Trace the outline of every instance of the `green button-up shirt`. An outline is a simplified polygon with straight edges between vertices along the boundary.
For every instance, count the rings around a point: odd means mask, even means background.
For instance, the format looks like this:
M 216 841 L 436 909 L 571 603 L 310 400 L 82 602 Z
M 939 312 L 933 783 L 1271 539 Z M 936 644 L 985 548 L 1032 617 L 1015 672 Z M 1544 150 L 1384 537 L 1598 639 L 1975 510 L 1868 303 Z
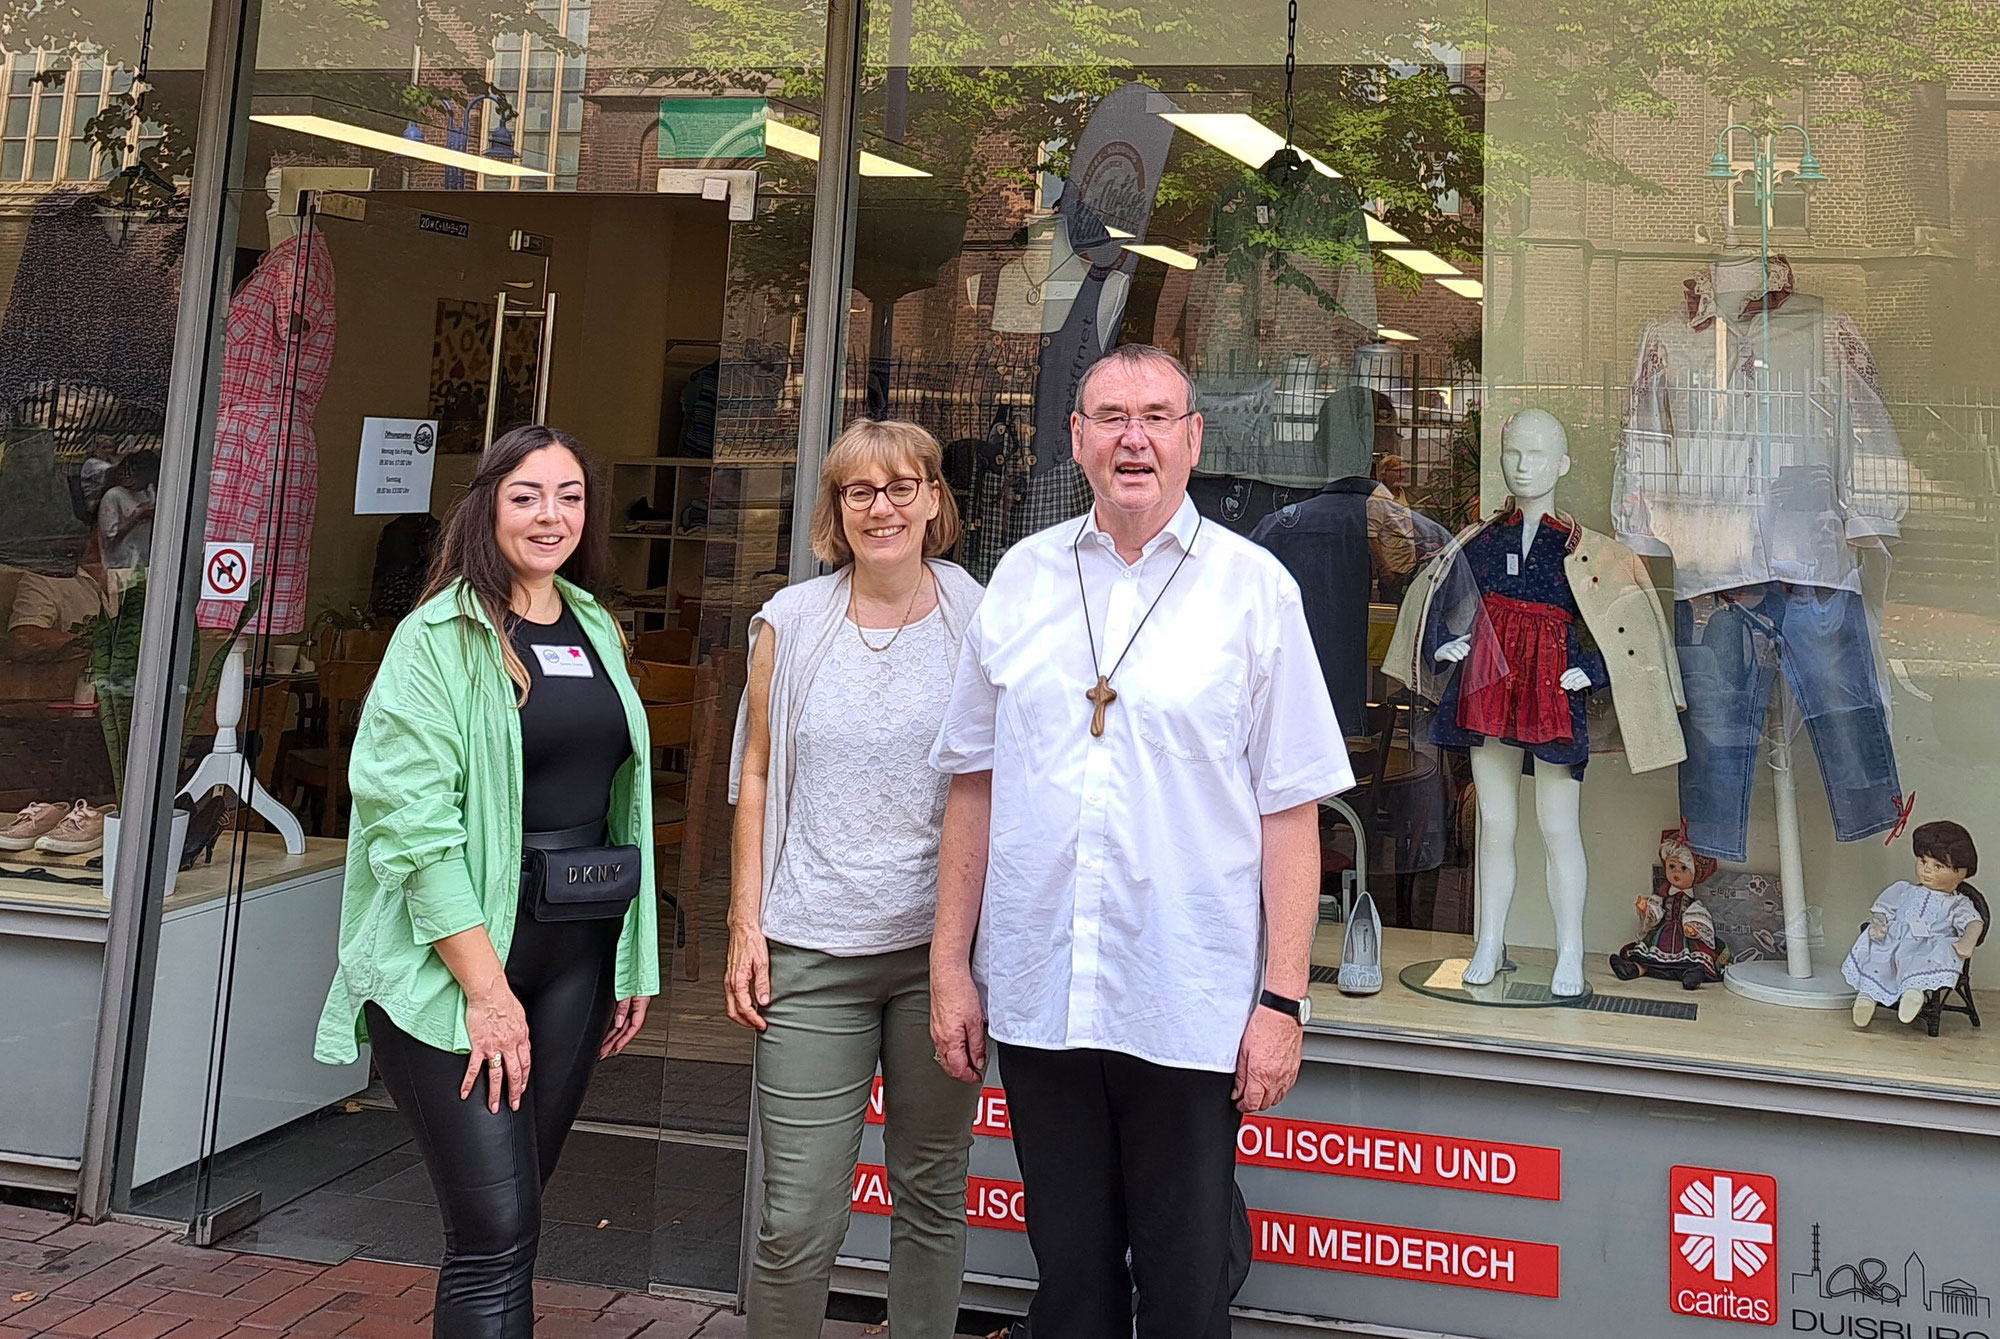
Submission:
M 518 903 L 522 850 L 523 763 L 515 686 L 505 673 L 497 631 L 471 596 L 456 586 L 425 602 L 397 627 L 366 702 L 347 768 L 352 809 L 336 973 L 320 1020 L 314 1055 L 324 1063 L 350 1064 L 366 1034 L 360 1015 L 362 1003 L 373 1000 L 404 1032 L 437 1049 L 469 1053 L 463 991 L 431 944 L 482 924 L 503 963 L 509 953 Z M 608 817 L 609 841 L 640 848 L 643 891 L 629 909 L 617 947 L 615 994 L 620 999 L 657 994 L 659 985 L 648 729 L 643 706 L 628 675 L 619 631 L 609 613 L 588 593 L 558 578 L 558 588 L 614 680 L 627 718 L 634 753 L 613 779 Z

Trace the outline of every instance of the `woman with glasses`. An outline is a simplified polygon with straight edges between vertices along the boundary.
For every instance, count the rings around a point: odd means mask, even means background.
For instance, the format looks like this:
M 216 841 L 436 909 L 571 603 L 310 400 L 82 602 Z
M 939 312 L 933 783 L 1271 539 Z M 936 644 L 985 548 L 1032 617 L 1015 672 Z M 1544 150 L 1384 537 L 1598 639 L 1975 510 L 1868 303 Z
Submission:
M 879 1062 L 891 1219 L 889 1322 L 899 1339 L 946 1339 L 954 1333 L 965 1244 L 965 1193 L 972 1115 L 979 1088 L 947 1077 L 932 1055 L 928 958 L 936 902 L 939 833 L 948 781 L 927 764 L 949 694 L 962 636 L 983 591 L 959 566 L 937 559 L 955 543 L 960 527 L 936 440 L 916 424 L 861 420 L 840 436 L 826 458 L 811 531 L 814 553 L 835 572 L 782 590 L 753 619 L 749 685 L 737 723 L 731 798 L 736 807 L 727 996 L 729 1017 L 754 1030 L 765 1195 L 745 1305 L 752 1339 L 804 1339 L 821 1333 L 834 1258 L 846 1231 L 862 1132 Z

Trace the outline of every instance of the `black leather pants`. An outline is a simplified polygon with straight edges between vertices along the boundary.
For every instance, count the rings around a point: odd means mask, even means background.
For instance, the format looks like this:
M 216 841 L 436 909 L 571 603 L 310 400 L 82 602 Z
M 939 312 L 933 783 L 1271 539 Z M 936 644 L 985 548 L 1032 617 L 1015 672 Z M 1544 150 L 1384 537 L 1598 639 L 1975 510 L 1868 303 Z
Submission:
M 487 1073 L 484 1065 L 469 1098 L 458 1097 L 469 1057 L 436 1049 L 405 1034 L 372 1002 L 364 1007 L 375 1064 L 426 1161 L 443 1219 L 445 1247 L 436 1296 L 432 1334 L 438 1339 L 529 1339 L 533 1332 L 533 1283 L 541 1216 L 541 1197 L 581 1103 L 614 1002 L 614 954 L 622 922 L 616 919 L 545 924 L 534 920 L 523 903 L 506 963 L 506 977 L 527 1014 L 532 1072 L 518 1112 L 502 1101 L 497 1115 L 487 1109 Z

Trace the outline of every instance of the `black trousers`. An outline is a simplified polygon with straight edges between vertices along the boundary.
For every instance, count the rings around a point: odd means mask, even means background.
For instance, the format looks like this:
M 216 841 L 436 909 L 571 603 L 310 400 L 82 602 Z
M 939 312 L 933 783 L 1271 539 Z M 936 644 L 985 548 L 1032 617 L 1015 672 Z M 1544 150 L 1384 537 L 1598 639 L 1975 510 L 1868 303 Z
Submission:
M 1025 1194 L 1026 1226 L 1040 1275 L 1028 1326 L 1035 1339 L 1125 1339 L 1133 1332 L 1132 1295 L 1136 1285 L 1138 1339 L 1220 1339 L 1230 1333 L 1227 1260 L 1234 1213 L 1235 1142 L 1240 1116 L 1231 1100 L 1233 1075 L 1166 1067 L 1105 1050 L 1039 1050 L 1001 1043 L 997 1047 Z
M 542 1195 L 581 1104 L 614 1003 L 615 950 L 622 923 L 617 919 L 544 924 L 533 919 L 523 899 L 506 964 L 506 977 L 527 1015 L 532 1069 L 518 1112 L 503 1099 L 496 1114 L 487 1109 L 488 1073 L 484 1064 L 469 1098 L 458 1097 L 469 1057 L 437 1049 L 404 1034 L 372 1001 L 364 1006 L 376 1067 L 425 1159 L 442 1216 L 446 1240 L 432 1323 L 435 1339 L 526 1339 L 533 1334 L 533 1278 L 538 1248 Z

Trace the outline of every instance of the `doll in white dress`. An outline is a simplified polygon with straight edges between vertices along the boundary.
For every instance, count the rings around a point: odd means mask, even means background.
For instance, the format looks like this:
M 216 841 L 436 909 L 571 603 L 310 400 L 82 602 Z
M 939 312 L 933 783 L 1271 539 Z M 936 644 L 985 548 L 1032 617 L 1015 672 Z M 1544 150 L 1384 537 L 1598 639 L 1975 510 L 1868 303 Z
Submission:
M 1902 1023 L 1916 1020 L 1928 992 L 1955 986 L 1983 933 L 1984 901 L 1968 880 L 1977 870 L 1977 852 L 1970 834 L 1956 822 L 1938 821 L 1919 826 L 1912 835 L 1917 882 L 1900 881 L 1886 888 L 1871 907 L 1868 921 L 1842 966 L 1843 978 L 1858 991 L 1852 1012 L 1855 1025 L 1866 1027 L 1878 1006 L 1895 1006 Z

